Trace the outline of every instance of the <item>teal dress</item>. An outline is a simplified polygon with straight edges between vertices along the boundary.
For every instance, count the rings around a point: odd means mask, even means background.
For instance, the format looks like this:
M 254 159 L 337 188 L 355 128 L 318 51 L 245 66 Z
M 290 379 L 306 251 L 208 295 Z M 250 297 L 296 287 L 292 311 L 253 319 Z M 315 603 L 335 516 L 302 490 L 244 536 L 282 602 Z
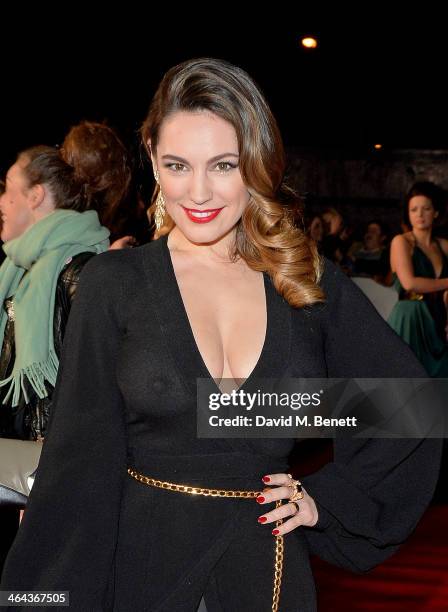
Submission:
M 446 339 L 445 327 L 447 323 L 447 313 L 443 298 L 443 291 L 420 294 L 406 291 L 402 286 L 396 274 L 394 280 L 394 286 L 399 295 L 399 300 L 391 312 L 388 322 L 400 337 L 408 343 L 431 377 L 448 377 L 448 345 Z M 443 264 L 440 276 L 436 276 L 432 262 L 422 250 L 416 245 L 413 250 L 412 259 L 415 276 L 435 279 L 448 277 L 448 259 L 437 241 L 441 252 Z

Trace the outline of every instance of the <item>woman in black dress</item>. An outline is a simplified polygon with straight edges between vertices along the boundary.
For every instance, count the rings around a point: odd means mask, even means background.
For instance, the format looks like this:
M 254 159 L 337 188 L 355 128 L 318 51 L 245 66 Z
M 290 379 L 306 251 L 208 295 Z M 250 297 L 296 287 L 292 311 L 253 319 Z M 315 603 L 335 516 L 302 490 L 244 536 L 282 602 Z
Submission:
M 304 491 L 288 476 L 288 460 L 295 439 L 199 439 L 196 429 L 197 378 L 245 388 L 255 379 L 290 377 L 419 377 L 425 374 L 408 347 L 392 332 L 357 288 L 329 262 L 322 263 L 309 239 L 293 225 L 284 200 L 284 155 L 278 128 L 259 89 L 244 71 L 223 61 L 198 58 L 175 67 L 166 74 L 156 94 L 142 130 L 157 180 L 153 206 L 158 240 L 137 249 L 103 254 L 88 263 L 68 326 L 51 423 L 28 508 L 0 583 L 3 590 L 68 590 L 73 611 L 195 611 L 203 595 L 209 611 L 315 610 L 315 590 L 309 562 L 310 551 L 340 566 L 363 572 L 389 557 L 407 537 L 430 502 L 438 474 L 440 442 L 432 439 L 390 440 L 341 439 L 334 443 L 334 461 L 303 480 Z

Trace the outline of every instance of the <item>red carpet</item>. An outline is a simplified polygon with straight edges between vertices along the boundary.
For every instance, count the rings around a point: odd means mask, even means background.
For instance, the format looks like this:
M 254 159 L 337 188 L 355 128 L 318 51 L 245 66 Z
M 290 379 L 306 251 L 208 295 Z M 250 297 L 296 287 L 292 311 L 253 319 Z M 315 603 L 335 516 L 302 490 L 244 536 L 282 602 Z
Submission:
M 319 612 L 359 612 L 418 612 L 448 612 L 448 505 L 430 507 L 408 542 L 397 553 L 381 566 L 364 575 L 356 575 L 339 569 L 317 559 L 313 559 L 313 566 L 318 593 Z

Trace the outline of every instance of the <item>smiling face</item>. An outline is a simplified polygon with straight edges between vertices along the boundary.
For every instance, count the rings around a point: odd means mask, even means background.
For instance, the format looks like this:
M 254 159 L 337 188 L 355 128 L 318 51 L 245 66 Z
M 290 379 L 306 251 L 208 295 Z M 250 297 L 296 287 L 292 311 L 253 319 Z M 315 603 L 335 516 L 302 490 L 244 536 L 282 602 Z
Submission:
M 29 189 L 25 174 L 20 164 L 17 161 L 8 171 L 6 178 L 5 190 L 4 194 L 0 197 L 0 209 L 2 220 L 1 239 L 5 242 L 18 237 L 33 224 L 34 220 L 32 209 L 32 190 Z
M 424 230 L 429 229 L 432 227 L 434 220 L 438 215 L 431 201 L 428 197 L 421 195 L 416 195 L 409 200 L 408 209 L 409 218 L 411 225 L 414 230 Z
M 165 119 L 161 127 L 153 164 L 159 173 L 159 180 L 167 211 L 182 234 L 192 243 L 205 244 L 217 242 L 233 231 L 250 199 L 250 195 L 242 179 L 239 169 L 239 154 L 237 136 L 232 124 L 209 112 L 189 112 L 179 111 Z

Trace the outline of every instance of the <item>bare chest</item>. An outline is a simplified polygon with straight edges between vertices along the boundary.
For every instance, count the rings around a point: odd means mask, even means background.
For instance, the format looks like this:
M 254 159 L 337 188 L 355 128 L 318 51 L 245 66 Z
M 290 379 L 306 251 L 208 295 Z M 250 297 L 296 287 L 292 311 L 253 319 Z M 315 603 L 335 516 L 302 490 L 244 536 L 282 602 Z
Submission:
M 181 266 L 177 269 L 174 262 L 176 276 L 183 302 L 197 348 L 208 371 L 213 378 L 220 379 L 245 380 L 254 369 L 260 357 L 265 340 L 267 321 L 266 298 L 263 274 L 238 266 L 219 269 L 188 268 Z

